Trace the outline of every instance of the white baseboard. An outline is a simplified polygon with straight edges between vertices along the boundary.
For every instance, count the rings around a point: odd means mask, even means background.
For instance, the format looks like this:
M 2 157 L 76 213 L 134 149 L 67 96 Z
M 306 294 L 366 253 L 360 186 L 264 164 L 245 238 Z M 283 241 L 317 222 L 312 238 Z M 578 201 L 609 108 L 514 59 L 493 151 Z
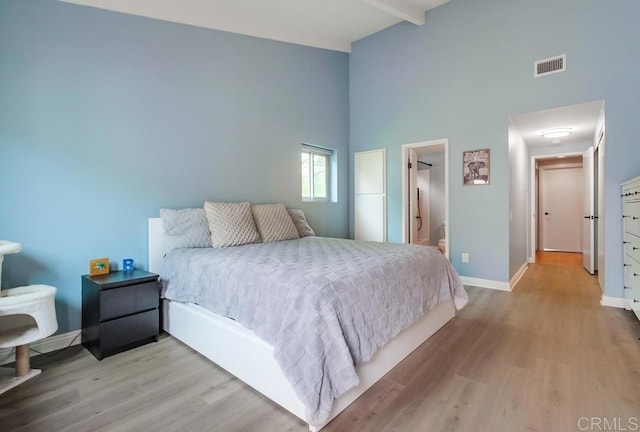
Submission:
M 509 282 L 504 282 L 475 278 L 460 276 L 461 281 L 464 285 L 468 285 L 498 290 L 505 291 L 511 291 L 511 288 Z
M 528 268 L 528 264 L 526 261 L 521 267 L 514 275 L 510 281 L 510 290 L 512 290 L 522 277 L 525 273 Z
M 31 357 L 37 356 L 41 353 L 46 353 L 51 352 L 68 347 L 73 345 L 77 345 L 81 343 L 81 330 L 77 330 L 70 332 L 52 336 L 29 344 Z M 13 352 L 12 354 L 13 348 L 4 348 L 0 350 L 0 365 L 15 362 L 15 355 Z
M 610 297 L 602 295 L 601 298 L 600 304 L 603 306 L 619 308 L 628 309 L 627 301 L 623 298 L 614 297 Z

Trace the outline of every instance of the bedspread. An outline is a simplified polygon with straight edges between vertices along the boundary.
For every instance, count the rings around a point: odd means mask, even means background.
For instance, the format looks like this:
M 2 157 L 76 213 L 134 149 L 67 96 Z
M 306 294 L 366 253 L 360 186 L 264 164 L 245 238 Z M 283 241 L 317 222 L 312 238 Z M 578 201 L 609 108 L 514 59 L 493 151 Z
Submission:
M 306 408 L 307 419 L 311 424 L 322 425 L 328 417 L 334 400 L 359 383 L 355 366 L 370 359 L 379 348 L 422 316 L 441 301 L 453 298 L 456 308 L 462 308 L 467 301 L 467 296 L 453 267 L 436 249 L 422 246 L 379 243 L 317 237 L 307 237 L 301 239 L 224 248 L 177 249 L 169 252 L 165 258 L 162 274 L 164 297 L 175 301 L 196 303 L 209 310 L 235 320 L 273 346 L 275 359 Z

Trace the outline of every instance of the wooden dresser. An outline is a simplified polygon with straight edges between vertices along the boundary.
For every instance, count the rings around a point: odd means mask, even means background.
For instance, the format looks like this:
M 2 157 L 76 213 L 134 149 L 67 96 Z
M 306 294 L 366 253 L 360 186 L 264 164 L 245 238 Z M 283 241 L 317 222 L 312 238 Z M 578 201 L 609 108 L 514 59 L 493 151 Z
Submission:
M 640 320 L 640 177 L 637 177 L 622 184 L 622 206 L 624 237 L 623 236 L 624 259 L 624 293 L 627 305 L 636 315 Z

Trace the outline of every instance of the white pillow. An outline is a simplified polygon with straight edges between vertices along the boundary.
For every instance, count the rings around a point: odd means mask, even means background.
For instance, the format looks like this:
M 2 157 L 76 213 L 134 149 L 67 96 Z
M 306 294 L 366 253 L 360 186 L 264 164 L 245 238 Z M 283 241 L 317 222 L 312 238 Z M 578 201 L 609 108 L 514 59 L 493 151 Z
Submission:
M 222 202 L 214 202 L 206 201 L 204 207 L 211 235 L 212 246 L 217 248 L 241 245 L 260 242 L 260 236 L 256 228 L 252 215 L 250 202 L 236 202 L 232 203 Z
M 182 248 L 195 248 L 212 247 L 211 239 L 207 219 L 203 208 L 188 208 L 186 209 L 160 209 L 160 215 L 166 240 L 167 250 Z
M 307 221 L 305 215 L 303 211 L 299 209 L 288 209 L 288 212 L 297 230 L 300 237 L 315 236 L 315 232 L 310 226 Z
M 299 238 L 297 229 L 283 203 L 276 203 L 274 204 L 255 204 L 251 207 L 255 223 L 259 232 L 263 242 L 270 242 L 294 239 Z

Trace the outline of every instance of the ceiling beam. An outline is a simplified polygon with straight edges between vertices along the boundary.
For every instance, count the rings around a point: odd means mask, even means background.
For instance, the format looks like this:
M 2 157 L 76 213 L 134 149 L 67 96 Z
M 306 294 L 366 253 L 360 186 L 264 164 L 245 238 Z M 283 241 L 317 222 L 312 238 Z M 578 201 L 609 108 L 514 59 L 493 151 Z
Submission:
M 425 11 L 421 10 L 410 4 L 409 4 L 402 0 L 360 0 L 380 10 L 417 25 L 423 25 L 425 22 Z

